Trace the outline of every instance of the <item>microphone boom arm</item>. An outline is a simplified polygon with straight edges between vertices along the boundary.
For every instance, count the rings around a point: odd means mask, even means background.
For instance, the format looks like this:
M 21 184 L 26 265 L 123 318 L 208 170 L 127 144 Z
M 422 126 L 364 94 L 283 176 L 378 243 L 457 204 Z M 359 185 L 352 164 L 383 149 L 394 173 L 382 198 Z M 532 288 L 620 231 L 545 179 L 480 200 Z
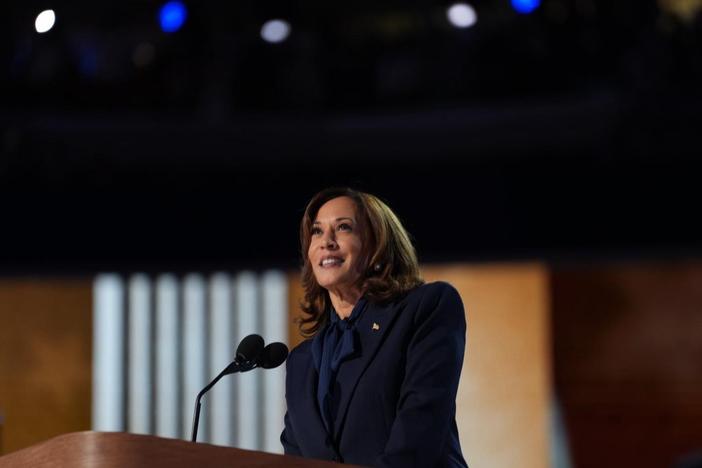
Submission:
M 191 439 L 192 442 L 196 442 L 199 423 L 199 419 L 201 407 L 201 398 L 224 376 L 242 371 L 240 364 L 236 360 L 230 364 L 206 386 L 198 393 L 195 406 L 193 420 Z M 249 370 L 248 367 L 242 370 Z

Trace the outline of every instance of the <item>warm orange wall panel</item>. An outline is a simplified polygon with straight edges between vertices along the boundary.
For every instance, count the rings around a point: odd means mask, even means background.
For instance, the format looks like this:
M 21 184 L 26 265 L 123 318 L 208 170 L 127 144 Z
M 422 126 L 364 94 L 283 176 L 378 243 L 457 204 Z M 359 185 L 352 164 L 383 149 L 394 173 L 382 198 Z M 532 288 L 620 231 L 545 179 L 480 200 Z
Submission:
M 466 355 L 457 398 L 457 420 L 463 450 L 469 464 L 483 468 L 501 467 L 542 468 L 548 465 L 548 413 L 550 397 L 550 379 L 548 274 L 545 267 L 538 264 L 507 264 L 503 265 L 468 266 L 464 265 L 426 267 L 423 271 L 427 281 L 444 280 L 454 285 L 462 297 L 467 314 L 468 332 Z
M 300 306 L 304 293 L 300 283 L 300 275 L 296 272 L 292 272 L 288 274 L 288 297 L 289 327 L 289 340 L 290 350 L 303 341 L 303 338 L 299 332 L 299 328 L 297 322 L 301 314 Z
M 91 281 L 51 280 L 0 280 L 0 410 L 4 415 L 1 445 L 2 453 L 7 453 L 36 443 L 61 433 L 90 429 L 91 370 L 91 285 Z

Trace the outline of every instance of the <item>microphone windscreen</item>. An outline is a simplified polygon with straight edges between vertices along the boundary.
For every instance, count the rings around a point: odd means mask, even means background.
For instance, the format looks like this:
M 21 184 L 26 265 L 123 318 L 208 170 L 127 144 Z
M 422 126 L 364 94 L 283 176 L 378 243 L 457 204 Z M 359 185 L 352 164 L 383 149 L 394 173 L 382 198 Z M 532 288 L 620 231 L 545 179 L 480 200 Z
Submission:
M 236 361 L 241 363 L 250 361 L 252 360 L 261 353 L 264 347 L 264 341 L 262 337 L 256 334 L 252 334 L 245 337 L 240 343 L 237 348 L 236 355 Z
M 267 369 L 275 368 L 282 364 L 286 359 L 288 355 L 288 347 L 284 344 L 277 341 L 266 346 L 257 358 L 257 362 L 258 366 Z

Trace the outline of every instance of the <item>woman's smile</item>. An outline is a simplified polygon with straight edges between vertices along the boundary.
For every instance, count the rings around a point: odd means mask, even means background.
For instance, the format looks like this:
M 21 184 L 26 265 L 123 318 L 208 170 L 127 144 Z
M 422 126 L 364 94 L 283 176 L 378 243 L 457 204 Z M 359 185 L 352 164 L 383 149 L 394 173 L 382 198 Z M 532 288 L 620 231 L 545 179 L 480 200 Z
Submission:
M 334 256 L 330 256 L 322 259 L 321 263 L 320 261 L 320 266 L 323 268 L 332 268 L 341 266 L 341 265 L 344 261 L 342 258 Z

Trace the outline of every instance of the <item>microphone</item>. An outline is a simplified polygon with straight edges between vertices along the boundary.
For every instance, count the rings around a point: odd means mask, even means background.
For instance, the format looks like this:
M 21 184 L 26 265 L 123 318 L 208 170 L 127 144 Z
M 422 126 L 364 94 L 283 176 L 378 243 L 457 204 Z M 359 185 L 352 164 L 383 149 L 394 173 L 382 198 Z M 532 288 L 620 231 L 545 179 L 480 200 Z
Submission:
M 226 367 L 217 377 L 198 393 L 195 406 L 192 431 L 191 441 L 196 442 L 201 406 L 201 399 L 223 376 L 239 372 L 246 372 L 258 367 L 266 369 L 276 368 L 286 360 L 288 353 L 288 349 L 285 344 L 278 342 L 271 343 L 264 347 L 264 341 L 262 337 L 256 334 L 252 334 L 243 338 L 237 348 L 235 360 Z
M 225 369 L 225 375 L 227 375 L 238 372 L 244 372 L 253 368 L 255 363 L 255 359 L 262 351 L 264 347 L 264 340 L 260 335 L 252 334 L 244 338 L 237 347 L 235 360 Z
M 236 359 L 231 363 L 205 387 L 199 392 L 196 399 L 191 438 L 191 442 L 196 442 L 201 406 L 201 398 L 224 376 L 239 372 L 244 372 L 252 369 L 255 365 L 255 359 L 261 352 L 264 347 L 264 341 L 262 337 L 256 334 L 251 334 L 242 339 L 236 350 Z
M 288 347 L 284 344 L 279 342 L 275 342 L 268 345 L 260 352 L 256 358 L 256 366 L 266 369 L 271 369 L 279 366 L 286 360 L 288 353 Z
M 237 348 L 235 362 L 244 363 L 254 360 L 264 347 L 264 340 L 260 335 L 252 334 L 246 337 L 242 340 Z

